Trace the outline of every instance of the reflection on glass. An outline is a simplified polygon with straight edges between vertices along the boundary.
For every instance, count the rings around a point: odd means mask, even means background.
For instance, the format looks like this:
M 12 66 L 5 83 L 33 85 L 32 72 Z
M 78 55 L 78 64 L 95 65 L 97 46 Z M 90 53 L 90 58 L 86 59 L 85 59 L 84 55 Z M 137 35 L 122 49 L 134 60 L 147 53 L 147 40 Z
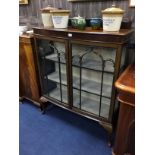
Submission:
M 53 98 L 59 101 L 67 104 L 68 102 L 67 91 L 67 87 L 66 68 L 65 51 L 65 47 L 64 43 L 54 42 L 47 40 L 41 39 L 40 41 L 38 38 L 37 42 L 38 48 L 39 54 L 38 52 L 39 57 L 39 61 L 42 80 L 43 89 L 44 91 L 44 95 L 49 96 L 47 97 Z
M 111 98 L 113 81 L 114 65 L 115 56 L 116 52 L 115 49 L 110 48 L 94 47 L 83 45 L 78 45 L 74 44 L 73 46 L 72 44 L 72 60 L 73 92 L 73 106 L 80 109 L 99 116 L 106 118 L 108 118 L 109 111 Z

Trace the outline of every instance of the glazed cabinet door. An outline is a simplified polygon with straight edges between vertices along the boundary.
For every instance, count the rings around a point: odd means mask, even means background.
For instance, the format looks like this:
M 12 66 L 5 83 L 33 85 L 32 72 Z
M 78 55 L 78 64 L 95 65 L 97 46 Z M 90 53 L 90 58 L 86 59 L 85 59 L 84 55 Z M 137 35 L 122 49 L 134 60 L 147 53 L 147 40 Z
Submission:
M 73 100 L 73 108 L 81 110 L 89 115 L 103 119 L 104 119 L 108 120 L 109 116 L 109 113 L 112 102 L 112 98 L 113 92 L 112 94 L 113 86 L 114 70 L 116 53 L 116 49 L 108 47 L 104 47 L 99 45 L 91 45 L 91 42 L 81 42 L 81 43 L 74 41 L 72 41 L 70 46 L 72 51 L 72 63 L 71 61 L 72 67 L 72 78 Z
M 42 96 L 44 96 L 55 102 L 66 105 L 68 105 L 68 92 L 67 72 L 67 52 L 66 47 L 67 49 L 67 43 L 66 41 L 61 39 L 61 40 L 52 38 L 48 39 L 42 38 L 36 38 L 36 44 L 37 50 L 36 48 L 38 59 L 38 64 L 39 68 L 41 85 L 42 89 Z

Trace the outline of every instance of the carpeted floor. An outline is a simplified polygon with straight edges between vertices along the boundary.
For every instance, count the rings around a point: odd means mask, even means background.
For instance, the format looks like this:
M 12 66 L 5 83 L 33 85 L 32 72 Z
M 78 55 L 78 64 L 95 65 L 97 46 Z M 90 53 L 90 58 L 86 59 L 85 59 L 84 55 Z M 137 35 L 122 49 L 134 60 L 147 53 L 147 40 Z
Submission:
M 47 111 L 45 115 L 42 115 L 38 108 L 31 103 L 25 101 L 19 105 L 19 119 L 20 125 L 19 123 L 20 128 L 19 137 L 20 135 L 19 142 L 19 155 L 111 155 L 111 148 L 108 147 L 107 142 L 107 133 L 98 123 L 65 110 L 58 107 L 55 107 Z

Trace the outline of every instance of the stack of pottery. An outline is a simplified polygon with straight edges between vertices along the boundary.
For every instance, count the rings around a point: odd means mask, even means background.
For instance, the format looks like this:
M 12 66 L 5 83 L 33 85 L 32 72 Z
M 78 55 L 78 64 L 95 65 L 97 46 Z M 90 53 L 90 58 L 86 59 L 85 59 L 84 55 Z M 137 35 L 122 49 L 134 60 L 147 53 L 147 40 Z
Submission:
M 42 20 L 44 27 L 53 27 L 52 16 L 51 12 L 49 11 L 57 10 L 57 8 L 54 8 L 49 5 L 48 6 L 42 9 L 41 10 L 41 14 Z
M 108 8 L 104 10 L 102 10 L 103 27 L 103 30 L 106 31 L 119 31 L 120 29 L 121 24 L 124 12 L 125 11 L 119 8 L 116 8 L 115 5 L 111 5 L 113 6 L 110 8 Z

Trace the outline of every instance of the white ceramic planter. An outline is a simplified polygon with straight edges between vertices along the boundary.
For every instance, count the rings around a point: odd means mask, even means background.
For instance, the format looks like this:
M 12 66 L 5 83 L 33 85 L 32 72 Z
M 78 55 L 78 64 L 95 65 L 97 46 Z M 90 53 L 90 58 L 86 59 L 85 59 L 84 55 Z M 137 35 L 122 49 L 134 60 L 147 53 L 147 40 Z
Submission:
M 42 13 L 41 16 L 42 16 L 42 20 L 44 27 L 49 27 L 53 26 L 52 17 L 51 13 Z
M 121 24 L 123 16 L 124 15 L 103 15 L 102 20 L 103 18 L 103 30 L 106 31 L 119 31 L 120 29 Z
M 55 28 L 67 28 L 68 27 L 69 13 L 71 11 L 67 10 L 54 10 L 56 11 L 51 11 L 52 15 L 52 19 L 54 27 Z
M 68 26 L 68 22 L 69 16 L 57 16 L 53 15 L 52 18 L 54 26 L 54 28 L 67 28 Z
M 57 10 L 57 8 L 54 8 L 49 5 L 48 6 L 42 9 L 41 10 L 42 24 L 43 22 L 44 27 L 53 27 L 52 17 L 52 13 L 51 15 L 50 11 L 55 10 Z
M 111 5 L 113 6 L 110 8 L 108 8 L 102 11 L 103 26 L 103 30 L 106 31 L 119 31 L 121 26 L 121 23 L 123 18 L 124 10 L 120 9 L 121 8 L 116 8 L 115 5 Z

